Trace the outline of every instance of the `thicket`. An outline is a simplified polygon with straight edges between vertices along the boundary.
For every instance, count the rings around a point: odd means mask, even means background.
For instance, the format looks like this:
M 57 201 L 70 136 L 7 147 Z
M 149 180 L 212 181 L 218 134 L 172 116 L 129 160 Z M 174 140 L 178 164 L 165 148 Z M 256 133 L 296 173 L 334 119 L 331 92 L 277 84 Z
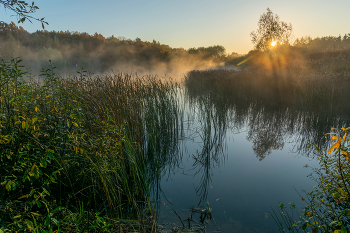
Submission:
M 150 160 L 161 161 L 161 143 L 168 137 L 176 136 L 177 123 L 175 95 L 176 85 L 169 82 L 150 77 L 139 78 L 124 74 L 100 77 L 87 75 L 82 71 L 75 78 L 63 78 L 56 75 L 52 63 L 50 69 L 42 70 L 43 78 L 37 80 L 31 79 L 19 64 L 20 60 L 13 59 L 9 62 L 0 60 L 0 183 L 1 187 L 0 198 L 0 229 L 4 231 L 49 232 L 57 231 L 66 232 L 108 232 L 114 229 L 147 228 L 152 229 L 154 222 L 148 218 L 154 214 L 149 192 L 156 169 L 147 169 L 150 165 L 145 162 Z

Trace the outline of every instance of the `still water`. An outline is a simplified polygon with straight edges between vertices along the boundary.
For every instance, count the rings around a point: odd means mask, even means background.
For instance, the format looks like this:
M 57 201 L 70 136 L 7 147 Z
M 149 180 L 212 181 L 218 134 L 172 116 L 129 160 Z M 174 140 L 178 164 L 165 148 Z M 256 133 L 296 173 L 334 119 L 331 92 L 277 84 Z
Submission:
M 294 201 L 300 213 L 302 207 L 306 205 L 301 196 L 306 197 L 303 191 L 311 191 L 316 182 L 307 177 L 312 171 L 311 167 L 318 168 L 318 161 L 313 156 L 313 147 L 306 149 L 310 139 L 323 147 L 328 146 L 323 136 L 332 127 L 348 125 L 348 121 L 335 116 L 327 116 L 320 113 L 300 111 L 288 108 L 267 108 L 266 106 L 253 103 L 249 105 L 229 104 L 222 106 L 207 99 L 189 97 L 183 94 L 179 106 L 183 106 L 183 130 L 179 138 L 178 150 L 174 152 L 172 162 L 164 165 L 160 170 L 160 177 L 153 192 L 157 200 L 158 223 L 168 230 L 176 225 L 180 230 L 182 226 L 180 217 L 187 226 L 186 219 L 191 216 L 195 221 L 200 222 L 200 214 L 191 212 L 191 208 L 200 209 L 211 208 L 212 219 L 205 224 L 208 232 L 278 232 L 277 226 L 271 215 L 272 208 L 276 210 L 280 203 L 288 204 Z

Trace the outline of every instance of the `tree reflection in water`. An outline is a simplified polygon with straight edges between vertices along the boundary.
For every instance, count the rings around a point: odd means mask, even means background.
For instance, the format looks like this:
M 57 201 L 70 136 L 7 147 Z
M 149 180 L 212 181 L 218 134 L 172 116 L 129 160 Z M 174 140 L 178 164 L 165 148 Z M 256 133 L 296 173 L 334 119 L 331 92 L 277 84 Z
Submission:
M 171 135 L 164 134 L 162 142 L 150 142 L 157 150 L 149 157 L 152 162 L 150 180 L 156 194 L 156 200 L 160 199 L 161 190 L 160 181 L 182 166 L 182 155 L 186 153 L 180 142 L 189 139 L 199 139 L 201 149 L 191 155 L 193 160 L 192 167 L 187 171 L 195 177 L 200 176 L 200 180 L 194 187 L 199 200 L 197 205 L 206 204 L 208 195 L 208 189 L 211 183 L 214 168 L 224 165 L 227 156 L 225 152 L 226 144 L 226 135 L 228 130 L 239 133 L 243 130 L 247 130 L 247 140 L 253 143 L 252 149 L 260 161 L 275 150 L 282 150 L 286 143 L 293 143 L 293 152 L 306 156 L 312 156 L 312 150 L 307 150 L 307 146 L 311 141 L 322 149 L 329 146 L 323 135 L 332 127 L 339 127 L 348 126 L 350 122 L 349 118 L 337 116 L 329 109 L 330 103 L 334 109 L 344 104 L 345 98 L 333 103 L 328 102 L 320 103 L 313 101 L 305 101 L 300 104 L 292 104 L 290 99 L 278 100 L 278 104 L 272 102 L 275 98 L 261 98 L 253 93 L 246 94 L 244 88 L 230 86 L 225 84 L 220 84 L 219 78 L 207 80 L 200 77 L 193 77 L 190 81 L 186 81 L 180 95 L 176 97 L 184 101 L 177 105 L 178 115 L 178 133 L 173 130 Z M 322 97 L 312 96 L 312 100 L 319 99 L 328 101 L 329 97 Z M 270 91 L 261 89 L 259 94 L 264 95 Z M 188 129 L 183 129 L 187 122 Z
M 349 118 L 340 117 L 332 113 L 332 109 L 337 109 L 348 104 L 345 98 L 332 102 L 335 97 L 321 91 L 324 84 L 312 87 L 317 91 L 308 92 L 302 88 L 301 92 L 307 92 L 304 99 L 293 100 L 290 96 L 286 95 L 277 98 L 271 90 L 279 89 L 279 93 L 287 94 L 292 95 L 291 88 L 299 88 L 290 86 L 289 80 L 283 79 L 275 81 L 267 79 L 261 82 L 271 82 L 269 88 L 262 89 L 258 84 L 253 84 L 259 88 L 256 92 L 252 92 L 251 86 L 246 87 L 240 80 L 233 84 L 215 72 L 208 71 L 208 75 L 216 74 L 217 76 L 205 77 L 205 72 L 193 72 L 188 74 L 184 86 L 186 98 L 190 109 L 198 109 L 197 118 L 201 125 L 199 133 L 203 144 L 202 150 L 193 156 L 194 160 L 192 169 L 196 175 L 203 174 L 200 182 L 195 188 L 200 199 L 199 203 L 205 203 L 208 193 L 208 188 L 213 174 L 212 168 L 222 165 L 225 161 L 224 145 L 227 129 L 240 133 L 243 129 L 247 130 L 247 140 L 253 143 L 252 149 L 260 162 L 274 150 L 282 150 L 286 143 L 293 143 L 293 152 L 306 156 L 312 156 L 312 150 L 306 150 L 311 141 L 322 149 L 329 145 L 323 135 L 332 127 L 338 127 L 348 126 L 350 122 Z
M 274 150 L 278 150 L 278 149 L 282 150 L 284 146 L 284 141 L 282 135 L 275 132 L 273 132 L 269 129 L 261 129 L 257 132 L 255 132 L 249 131 L 247 138 L 247 140 L 252 141 L 253 143 L 253 150 L 260 162 L 262 160 Z

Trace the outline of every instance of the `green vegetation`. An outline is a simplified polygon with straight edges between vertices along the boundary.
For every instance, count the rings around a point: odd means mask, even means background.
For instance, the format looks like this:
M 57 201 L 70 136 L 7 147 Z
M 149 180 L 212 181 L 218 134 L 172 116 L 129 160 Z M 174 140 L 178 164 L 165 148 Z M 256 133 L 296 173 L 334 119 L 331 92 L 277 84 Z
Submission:
M 34 1 L 30 4 L 25 1 L 13 0 L 0 0 L 0 4 L 4 6 L 5 9 L 9 9 L 15 13 L 17 17 L 18 23 L 22 23 L 26 20 L 30 21 L 31 23 L 31 20 L 35 20 L 40 22 L 42 23 L 42 27 L 44 30 L 44 24 L 48 24 L 44 19 L 44 18 L 39 19 L 32 16 L 30 15 L 36 12 L 39 8 L 39 7 L 34 4 Z
M 203 142 L 202 150 L 193 155 L 193 172 L 203 175 L 195 188 L 201 205 L 206 202 L 213 168 L 224 160 L 225 134 L 229 127 L 239 128 L 246 124 L 248 128 L 247 139 L 253 142 L 253 150 L 260 161 L 274 150 L 282 149 L 287 138 L 297 134 L 297 151 L 306 152 L 307 138 L 314 140 L 321 170 L 315 169 L 313 177 L 320 186 L 307 195 L 307 205 L 297 221 L 282 203 L 280 209 L 272 214 L 281 230 L 322 232 L 350 230 L 348 190 L 350 179 L 348 159 L 349 141 L 346 137 L 347 127 L 332 137 L 337 142 L 328 150 L 329 141 L 322 137 L 332 124 L 345 126 L 342 116 L 347 116 L 349 107 L 350 34 L 339 37 L 306 38 L 297 39 L 292 46 L 290 40 L 291 26 L 283 22 L 268 9 L 259 22 L 259 29 L 252 34 L 255 49 L 245 56 L 227 55 L 224 47 L 216 46 L 182 49 L 175 49 L 155 41 L 146 43 L 139 38 L 134 40 L 73 32 L 40 31 L 29 33 L 14 24 L 0 23 L 1 58 L 8 59 L 18 56 L 24 58 L 26 66 L 38 70 L 43 67 L 41 78 L 33 79 L 33 75 L 23 67 L 18 59 L 0 61 L 0 232 L 90 232 L 131 231 L 154 232 L 157 228 L 155 220 L 161 192 L 160 181 L 169 172 L 180 165 L 182 156 L 179 152 L 179 139 L 184 136 L 184 107 L 180 101 L 192 104 L 199 111 L 193 114 L 201 121 L 195 130 Z M 68 73 L 82 66 L 98 73 L 120 68 L 139 71 L 168 73 L 178 69 L 202 69 L 223 64 L 236 66 L 237 70 L 193 70 L 186 75 L 183 88 L 171 81 L 148 76 L 140 77 L 122 73 L 93 76 L 82 70 L 78 72 L 78 77 L 63 77 L 56 75 L 56 69 L 48 59 L 52 59 L 58 66 L 58 71 Z M 210 205 L 201 209 L 192 209 L 192 213 L 200 213 L 200 225 L 191 217 L 187 217 L 188 227 L 180 219 L 184 229 L 205 230 L 205 225 L 212 217 Z M 278 40 L 278 46 L 270 47 L 271 40 Z M 291 203 L 292 213 L 296 206 Z
M 20 60 L 13 59 L 9 62 L 1 61 L 0 68 L 0 159 L 1 163 L 0 172 L 1 195 L 0 200 L 0 226 L 3 231 L 49 232 L 58 231 L 64 232 L 109 231 L 113 229 L 126 229 L 146 227 L 154 228 L 154 222 L 149 220 L 153 213 L 149 191 L 156 170 L 149 169 L 150 163 L 145 163 L 151 160 L 161 160 L 161 150 L 168 146 L 163 141 L 176 135 L 177 124 L 176 84 L 149 77 L 139 78 L 124 74 L 100 77 L 89 77 L 82 70 L 79 77 L 71 78 L 62 78 L 55 75 L 54 68 L 43 70 L 44 79 L 37 81 L 26 78 L 27 73 L 21 71 Z
M 278 225 L 281 232 L 333 232 L 338 233 L 349 232 L 350 228 L 350 213 L 349 190 L 350 186 L 349 159 L 350 141 L 347 137 L 349 128 L 343 128 L 341 129 L 332 129 L 333 133 L 328 133 L 324 136 L 331 135 L 334 142 L 328 150 L 321 150 L 317 144 L 314 145 L 316 149 L 315 153 L 320 164 L 320 168 L 313 168 L 313 173 L 309 176 L 317 182 L 317 187 L 314 187 L 314 190 L 306 194 L 307 199 L 301 197 L 307 204 L 303 209 L 302 214 L 297 218 L 292 215 L 295 210 L 295 205 L 290 206 L 292 210 L 287 210 L 282 203 L 277 214 L 274 210 L 274 218 Z

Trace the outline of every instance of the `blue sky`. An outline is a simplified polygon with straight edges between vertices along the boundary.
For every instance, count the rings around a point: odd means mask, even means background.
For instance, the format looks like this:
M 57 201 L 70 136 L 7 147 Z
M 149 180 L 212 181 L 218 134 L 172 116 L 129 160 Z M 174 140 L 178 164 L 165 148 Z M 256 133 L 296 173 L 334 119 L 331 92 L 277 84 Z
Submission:
M 45 29 L 58 31 L 63 30 L 86 32 L 90 34 L 97 32 L 107 37 L 113 35 L 117 37 L 121 36 L 132 39 L 138 37 L 145 41 L 155 40 L 175 48 L 181 47 L 185 48 L 218 45 L 223 45 L 229 53 L 236 52 L 243 54 L 253 48 L 250 38 L 250 32 L 256 30 L 260 15 L 264 13 L 268 7 L 275 13 L 279 15 L 281 20 L 292 24 L 295 38 L 308 35 L 312 37 L 333 35 L 334 36 L 343 35 L 350 32 L 350 0 L 342 0 L 327 1 L 321 0 L 295 0 L 291 1 L 275 0 L 155 0 L 129 0 L 125 1 L 115 0 L 36 0 L 35 4 L 40 8 L 33 16 L 40 18 L 44 17 L 49 24 Z M 37 22 L 26 22 L 22 25 L 29 33 L 41 29 L 41 24 Z M 0 20 L 7 22 L 16 21 L 16 17 L 10 17 L 14 13 L 1 9 L 0 14 Z

